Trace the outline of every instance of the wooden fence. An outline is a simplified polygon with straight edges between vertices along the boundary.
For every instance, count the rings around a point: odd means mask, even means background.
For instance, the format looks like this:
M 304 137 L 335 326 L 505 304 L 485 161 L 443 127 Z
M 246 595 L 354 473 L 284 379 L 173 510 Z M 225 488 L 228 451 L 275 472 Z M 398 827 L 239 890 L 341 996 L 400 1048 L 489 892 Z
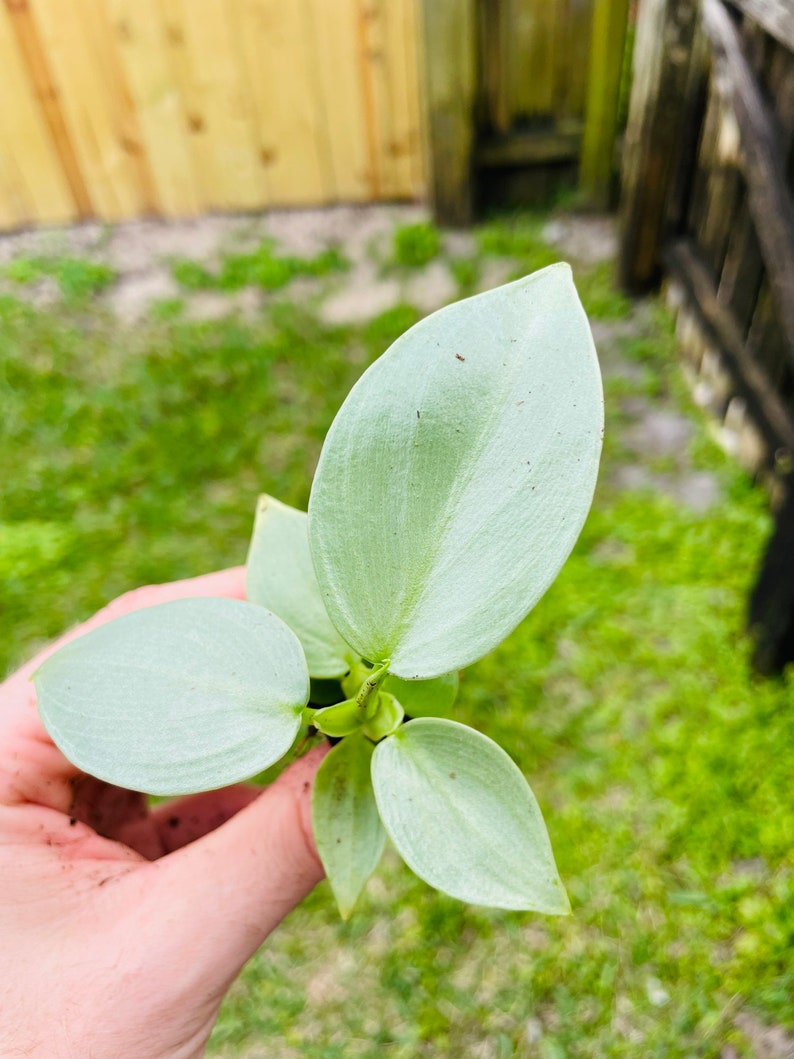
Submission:
M 526 178 L 527 173 L 568 171 L 570 177 L 580 167 L 582 197 L 588 204 L 604 208 L 609 202 L 613 177 L 630 0 L 423 0 L 427 122 L 429 129 L 431 192 L 438 218 L 449 223 L 468 223 L 481 193 L 492 187 L 491 201 L 497 201 L 506 190 L 512 199 L 532 198 L 539 181 Z
M 778 669 L 794 655 L 794 252 L 794 5 L 774 0 L 643 0 L 635 45 L 635 80 L 623 167 L 621 273 L 630 290 L 644 290 L 665 272 L 677 307 L 680 342 L 700 394 L 729 428 L 741 458 L 753 472 L 773 472 L 780 497 L 777 525 L 751 601 L 751 622 L 758 630 L 757 665 L 764 670 Z
M 591 202 L 605 204 L 612 179 L 619 89 L 629 0 L 288 0 L 0 0 L 0 229 L 96 217 L 110 221 L 143 215 L 188 216 L 211 210 L 252 210 L 270 206 L 433 198 L 439 220 L 465 222 L 471 217 L 478 181 L 508 180 L 532 167 L 575 167 L 581 154 L 584 186 Z
M 0 0 L 0 228 L 96 217 L 111 220 L 147 214 L 186 216 L 210 210 L 250 210 L 268 206 L 410 198 L 423 194 L 425 184 L 418 73 L 416 12 L 413 0 L 214 0 Z

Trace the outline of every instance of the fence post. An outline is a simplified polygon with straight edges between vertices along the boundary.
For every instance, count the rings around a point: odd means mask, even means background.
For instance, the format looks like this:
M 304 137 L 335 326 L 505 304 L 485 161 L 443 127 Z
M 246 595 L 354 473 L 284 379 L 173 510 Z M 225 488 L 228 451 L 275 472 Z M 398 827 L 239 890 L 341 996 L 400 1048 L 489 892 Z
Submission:
M 620 212 L 621 242 L 619 261 L 620 281 L 631 292 L 643 292 L 659 279 L 662 244 L 668 236 L 670 199 L 675 189 L 687 151 L 694 153 L 694 145 L 689 142 L 689 131 L 698 125 L 691 120 L 691 112 L 697 107 L 705 75 L 698 0 L 640 0 L 633 59 L 633 84 L 628 123 L 624 142 Z
M 605 209 L 609 206 L 617 134 L 619 101 L 624 61 L 624 51 L 629 12 L 629 0 L 595 0 L 591 41 L 582 151 L 580 165 L 579 186 L 586 204 L 592 208 Z
M 473 210 L 474 101 L 476 88 L 476 21 L 475 0 L 422 0 L 423 57 L 432 204 L 436 220 L 441 224 L 465 225 L 471 222 Z

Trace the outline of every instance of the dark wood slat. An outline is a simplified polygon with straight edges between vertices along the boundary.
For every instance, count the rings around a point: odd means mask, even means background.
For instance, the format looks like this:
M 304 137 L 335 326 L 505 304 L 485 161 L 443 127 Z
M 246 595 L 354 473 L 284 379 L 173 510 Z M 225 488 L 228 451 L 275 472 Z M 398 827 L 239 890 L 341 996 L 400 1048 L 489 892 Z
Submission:
M 670 233 L 669 202 L 680 176 L 679 169 L 688 147 L 682 135 L 687 111 L 699 80 L 692 75 L 692 64 L 701 58 L 700 50 L 692 45 L 699 31 L 699 0 L 645 0 L 640 6 L 634 48 L 632 98 L 623 149 L 619 273 L 622 286 L 633 292 L 642 292 L 655 284 L 660 277 L 661 250 Z
M 422 0 L 421 8 L 422 16 L 425 96 L 431 171 L 430 182 L 435 218 L 442 224 L 465 225 L 471 222 L 473 209 L 473 175 L 474 105 L 477 79 L 476 14 L 474 0 Z
M 780 148 L 781 134 L 761 93 L 743 50 L 739 32 L 721 0 L 703 0 L 703 26 L 712 46 L 715 84 L 726 102 L 733 107 L 741 134 L 742 144 L 741 161 L 748 188 L 748 200 L 787 345 L 787 354 L 794 364 L 794 206 L 785 181 L 785 162 Z
M 579 156 L 582 139 L 582 121 L 570 121 L 563 126 L 491 137 L 483 140 L 477 149 L 476 158 L 479 165 L 488 168 L 529 165 L 574 160 Z
M 680 283 L 692 307 L 709 337 L 723 353 L 740 392 L 747 402 L 748 409 L 773 454 L 783 449 L 794 455 L 794 424 L 785 406 L 767 377 L 748 351 L 738 326 L 732 315 L 718 300 L 716 290 L 708 268 L 699 256 L 697 249 L 690 240 L 679 240 L 667 246 L 664 257 L 668 270 Z
M 743 14 L 757 22 L 764 30 L 790 50 L 794 52 L 794 6 L 790 0 L 730 0 L 732 6 Z

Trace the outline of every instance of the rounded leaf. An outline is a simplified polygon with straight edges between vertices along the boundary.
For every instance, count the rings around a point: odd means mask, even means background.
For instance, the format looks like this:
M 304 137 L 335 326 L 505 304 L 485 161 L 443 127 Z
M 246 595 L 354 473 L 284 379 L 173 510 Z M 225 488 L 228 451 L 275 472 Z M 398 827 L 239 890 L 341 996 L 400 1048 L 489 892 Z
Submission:
M 599 371 L 591 334 L 567 265 L 554 265 L 522 280 L 444 308 L 411 328 L 358 380 L 331 426 L 320 459 L 309 504 L 309 533 L 313 561 L 328 614 L 344 640 L 370 662 L 390 658 L 392 673 L 408 679 L 435 677 L 470 664 L 491 650 L 520 622 L 553 581 L 578 536 L 591 503 L 601 446 L 603 405 Z
M 424 718 L 410 721 L 375 747 L 372 766 L 372 780 L 380 817 L 389 836 L 408 866 L 421 878 L 443 892 L 467 902 L 501 908 L 563 914 L 571 910 L 558 874 L 544 821 L 536 801 L 520 770 L 497 744 L 469 727 L 446 719 Z
M 312 802 L 312 819 L 315 842 L 343 918 L 348 918 L 365 883 L 376 867 L 383 851 L 386 836 L 379 818 L 373 793 L 370 773 L 373 745 L 358 733 L 345 739 L 331 750 L 320 766 L 313 785 Z
M 69 643 L 49 658 L 34 675 L 41 721 L 66 757 L 82 770 L 119 786 L 162 796 L 218 788 L 253 775 L 278 761 L 289 749 L 299 729 L 302 709 L 308 699 L 309 681 L 300 642 L 280 619 L 255 604 L 223 598 L 197 598 L 174 601 L 127 614 Z
M 249 548 L 246 571 L 246 594 L 249 601 L 261 605 L 281 618 L 297 635 L 304 649 L 311 678 L 337 678 L 348 670 L 345 655 L 349 650 L 328 617 L 317 582 L 309 550 L 307 514 L 264 494 L 258 502 L 252 539 Z

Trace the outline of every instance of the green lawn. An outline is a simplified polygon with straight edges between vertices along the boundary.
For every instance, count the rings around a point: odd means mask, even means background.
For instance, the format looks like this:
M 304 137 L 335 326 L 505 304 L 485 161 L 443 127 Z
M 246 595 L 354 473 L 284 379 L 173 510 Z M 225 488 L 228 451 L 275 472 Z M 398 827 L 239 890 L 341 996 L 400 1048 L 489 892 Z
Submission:
M 496 653 L 463 674 L 458 716 L 501 742 L 526 773 L 543 809 L 575 914 L 565 920 L 471 908 L 429 890 L 389 853 L 349 924 L 341 924 L 324 883 L 248 966 L 223 1009 L 212 1044 L 226 1056 L 395 1057 L 717 1057 L 729 1042 L 741 1056 L 757 1055 L 746 1033 L 767 1022 L 794 1032 L 794 804 L 791 797 L 794 744 L 794 687 L 791 680 L 764 681 L 752 676 L 742 632 L 747 593 L 769 526 L 765 497 L 714 447 L 697 415 L 690 464 L 718 476 L 723 500 L 702 516 L 658 493 L 618 490 L 614 484 L 619 464 L 632 458 L 622 441 L 627 396 L 689 408 L 673 357 L 669 320 L 649 313 L 641 336 L 614 340 L 635 372 L 607 382 L 608 440 L 597 502 L 573 556 L 538 608 Z M 257 494 L 263 491 L 304 506 L 322 439 L 341 400 L 366 365 L 419 316 L 410 306 L 397 307 L 359 327 L 328 327 L 307 304 L 291 305 L 286 281 L 255 321 L 189 322 L 178 306 L 126 330 L 73 291 L 54 310 L 33 310 L 13 295 L 0 300 L 0 613 L 3 617 L 0 671 L 125 589 L 243 561 Z M 484 226 L 472 254 L 451 267 L 465 291 L 491 256 L 506 256 L 519 272 L 554 259 L 533 218 Z M 614 320 L 630 310 L 600 266 L 580 273 L 583 296 L 594 317 Z M 437 257 L 432 230 L 395 237 L 396 267 L 404 271 Z

